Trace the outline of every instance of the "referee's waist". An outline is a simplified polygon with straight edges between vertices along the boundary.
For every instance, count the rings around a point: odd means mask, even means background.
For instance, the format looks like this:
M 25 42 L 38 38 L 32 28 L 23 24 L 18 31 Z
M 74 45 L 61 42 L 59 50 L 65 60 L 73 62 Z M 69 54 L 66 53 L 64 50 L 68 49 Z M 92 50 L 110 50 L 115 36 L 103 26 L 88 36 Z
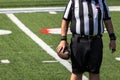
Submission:
M 89 38 L 87 39 L 92 38 L 101 38 L 102 36 L 102 34 L 96 35 L 86 35 L 76 34 L 72 34 L 73 37 L 85 38 Z

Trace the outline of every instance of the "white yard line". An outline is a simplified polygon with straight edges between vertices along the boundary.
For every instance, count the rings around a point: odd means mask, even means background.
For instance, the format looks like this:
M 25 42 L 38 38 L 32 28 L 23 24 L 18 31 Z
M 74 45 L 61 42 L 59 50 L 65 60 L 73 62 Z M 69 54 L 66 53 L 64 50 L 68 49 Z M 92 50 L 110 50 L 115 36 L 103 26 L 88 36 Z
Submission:
M 11 62 L 7 59 L 3 59 L 1 60 L 0 61 L 0 62 L 5 64 L 9 64 Z
M 64 11 L 65 7 L 36 7 L 38 8 L 32 7 L 34 8 L 0 8 L 0 13 L 25 13 L 38 12 L 52 12 L 57 11 L 55 12 Z M 120 6 L 109 6 L 110 11 L 120 11 Z
M 109 10 L 112 11 L 120 11 L 120 6 L 109 6 Z
M 22 23 L 15 15 L 11 14 L 6 14 L 9 18 L 12 22 L 13 20 L 13 24 L 14 23 L 27 35 L 36 43 L 50 55 L 56 59 L 58 61 L 64 66 L 65 66 L 65 68 L 69 70 L 71 73 L 72 69 L 71 71 L 71 65 L 68 61 L 61 59 L 58 57 L 56 52 L 51 48 L 50 47 L 49 45 L 48 45 L 41 39 L 36 35 Z M 87 80 L 89 79 L 85 76 L 83 76 L 83 80 Z
M 0 35 L 7 35 L 12 33 L 12 31 L 8 30 L 4 30 L 0 29 Z
M 35 8 L 2 8 L 0 9 L 0 13 L 25 13 L 38 12 L 54 12 L 58 11 L 56 12 L 63 11 L 64 11 L 65 7 L 39 7 Z

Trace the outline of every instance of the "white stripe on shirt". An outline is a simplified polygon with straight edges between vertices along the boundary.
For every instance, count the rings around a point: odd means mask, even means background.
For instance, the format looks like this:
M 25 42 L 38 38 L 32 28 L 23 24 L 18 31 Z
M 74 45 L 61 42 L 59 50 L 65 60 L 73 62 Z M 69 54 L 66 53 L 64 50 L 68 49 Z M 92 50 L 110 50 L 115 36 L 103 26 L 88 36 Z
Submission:
M 80 34 L 80 23 L 79 10 L 79 0 L 75 0 L 75 12 L 76 24 L 76 33 L 79 34 Z
M 83 9 L 84 21 L 84 26 L 80 26 L 83 27 L 84 27 L 85 36 L 86 35 L 90 34 L 89 33 L 89 20 L 88 11 L 88 7 L 87 2 L 83 2 Z

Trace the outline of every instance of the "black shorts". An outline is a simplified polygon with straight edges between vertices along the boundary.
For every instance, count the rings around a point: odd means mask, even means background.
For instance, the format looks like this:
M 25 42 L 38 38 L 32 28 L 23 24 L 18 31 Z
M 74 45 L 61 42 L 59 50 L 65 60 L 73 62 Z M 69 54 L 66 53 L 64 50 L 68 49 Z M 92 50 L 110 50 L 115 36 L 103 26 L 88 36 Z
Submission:
M 71 47 L 71 56 L 72 68 L 72 72 L 76 74 L 83 73 L 87 71 L 87 72 L 94 73 L 98 74 L 99 73 L 102 60 L 103 52 L 103 47 L 102 38 L 100 37 L 86 38 L 87 37 L 83 38 L 85 37 L 82 38 L 78 36 L 73 36 L 71 40 L 70 49 Z

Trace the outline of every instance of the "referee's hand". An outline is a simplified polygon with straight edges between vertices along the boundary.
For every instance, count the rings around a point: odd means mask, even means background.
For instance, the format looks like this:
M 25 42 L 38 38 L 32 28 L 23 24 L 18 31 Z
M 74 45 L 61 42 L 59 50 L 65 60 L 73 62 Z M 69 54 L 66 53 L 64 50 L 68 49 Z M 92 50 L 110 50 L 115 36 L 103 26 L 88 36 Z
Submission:
M 111 40 L 109 46 L 109 47 L 111 51 L 111 53 L 114 53 L 116 50 L 116 41 L 115 40 Z
M 64 40 L 60 42 L 56 49 L 58 53 L 60 52 L 64 52 L 65 49 L 67 45 L 67 41 L 64 41 Z

